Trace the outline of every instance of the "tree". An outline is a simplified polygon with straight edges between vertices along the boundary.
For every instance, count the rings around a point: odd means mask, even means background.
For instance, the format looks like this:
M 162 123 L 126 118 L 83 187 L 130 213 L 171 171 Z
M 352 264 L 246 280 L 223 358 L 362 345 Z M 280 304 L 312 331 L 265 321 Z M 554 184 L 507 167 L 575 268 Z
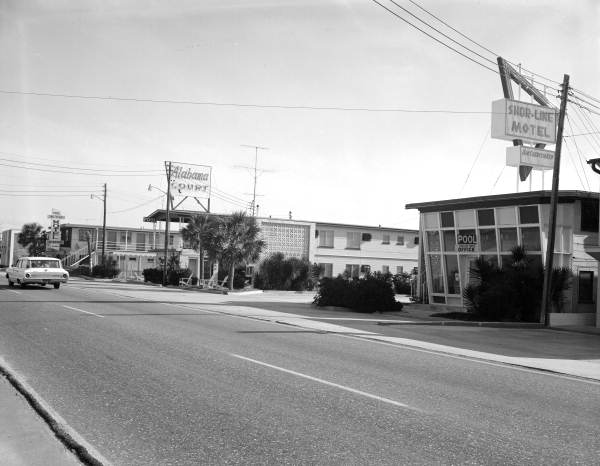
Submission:
M 199 253 L 200 259 L 200 278 L 204 279 L 204 253 L 206 250 L 210 259 L 215 259 L 217 255 L 216 247 L 219 228 L 219 222 L 217 218 L 207 214 L 199 214 L 193 216 L 187 225 L 182 230 L 183 239 L 188 242 L 195 251 Z
M 44 254 L 46 249 L 46 235 L 41 225 L 35 222 L 24 224 L 20 233 L 18 234 L 17 241 L 20 245 L 27 249 L 29 256 L 39 256 Z
M 229 268 L 229 288 L 233 291 L 233 283 L 235 268 L 236 265 L 244 262 L 252 262 L 256 261 L 265 245 L 264 241 L 258 238 L 260 230 L 254 217 L 248 217 L 245 212 L 241 211 L 232 214 L 232 215 L 221 220 L 218 230 L 213 233 L 207 238 L 211 243 L 211 248 L 221 262 Z

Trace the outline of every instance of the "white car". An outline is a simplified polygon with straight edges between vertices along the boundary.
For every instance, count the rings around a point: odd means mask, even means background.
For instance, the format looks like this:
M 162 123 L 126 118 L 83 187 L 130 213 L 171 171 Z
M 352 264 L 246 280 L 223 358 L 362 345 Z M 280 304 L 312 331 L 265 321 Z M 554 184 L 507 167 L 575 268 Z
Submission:
M 7 269 L 6 276 L 9 286 L 13 287 L 16 282 L 23 287 L 29 284 L 39 284 L 43 286 L 47 284 L 52 284 L 56 290 L 59 288 L 61 283 L 67 283 L 69 276 L 68 272 L 62 268 L 61 260 L 48 257 L 24 257 L 19 259 L 15 265 Z

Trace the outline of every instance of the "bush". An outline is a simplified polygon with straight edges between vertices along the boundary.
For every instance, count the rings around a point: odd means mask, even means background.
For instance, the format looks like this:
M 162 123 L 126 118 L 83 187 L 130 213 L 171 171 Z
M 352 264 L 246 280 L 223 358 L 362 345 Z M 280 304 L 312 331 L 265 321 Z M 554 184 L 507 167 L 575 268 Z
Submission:
M 89 276 L 91 275 L 91 271 L 89 266 L 87 265 L 78 265 L 78 266 L 69 270 L 70 277 L 71 276 Z
M 359 279 L 347 280 L 340 276 L 336 278 L 325 278 L 321 280 L 317 294 L 313 302 L 318 306 L 335 306 L 346 307 L 361 312 L 372 313 L 378 311 L 397 311 L 402 309 L 402 304 L 396 301 L 392 282 L 389 274 L 374 273 L 376 274 L 368 274 L 363 278 Z
M 146 268 L 148 269 L 144 269 L 142 273 L 144 277 L 144 281 L 146 282 L 155 283 L 162 283 L 163 277 L 163 270 L 159 268 Z
M 463 294 L 466 310 L 471 313 L 487 320 L 498 321 L 516 321 L 539 322 L 540 314 L 544 269 L 528 257 L 526 252 L 522 247 L 518 246 L 512 249 L 512 264 L 506 264 L 501 268 L 481 257 L 476 260 L 470 270 L 470 274 L 473 282 L 465 287 Z M 570 284 L 571 271 L 567 268 L 553 269 L 550 293 L 553 306 L 557 309 L 562 308 L 563 298 L 563 292 L 569 288 Z
M 411 295 L 411 275 L 403 272 L 404 273 L 399 273 L 392 276 L 392 280 L 394 285 L 395 292 L 398 294 L 402 294 Z
M 237 266 L 234 271 L 234 276 L 233 289 L 242 289 L 245 287 L 247 279 L 246 278 L 246 266 Z M 219 267 L 218 279 L 220 285 L 223 281 L 229 274 L 229 268 L 223 267 Z M 224 284 L 225 287 L 228 287 L 229 283 L 229 279 Z
M 91 273 L 92 277 L 107 278 L 113 278 L 119 275 L 120 271 L 114 263 L 109 263 L 105 264 L 100 264 L 93 266 Z
M 287 258 L 280 252 L 274 254 L 262 261 L 254 278 L 254 287 L 266 290 L 286 290 L 301 291 L 314 288 L 315 281 L 313 278 L 315 270 L 308 260 L 295 258 Z
M 180 280 L 185 278 L 186 280 L 190 276 L 191 272 L 190 269 L 184 268 L 186 269 L 169 270 L 167 276 L 167 284 L 170 285 L 179 286 Z M 162 269 L 161 272 L 161 281 L 158 283 L 162 283 Z

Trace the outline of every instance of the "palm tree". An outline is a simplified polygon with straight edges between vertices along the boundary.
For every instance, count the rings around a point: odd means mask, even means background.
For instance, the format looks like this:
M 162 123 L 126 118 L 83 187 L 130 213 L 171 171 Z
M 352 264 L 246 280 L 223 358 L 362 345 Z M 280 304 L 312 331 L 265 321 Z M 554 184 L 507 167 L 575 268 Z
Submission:
M 248 217 L 244 211 L 234 213 L 230 216 L 223 219 L 216 237 L 212 239 L 217 250 L 218 258 L 225 264 L 229 266 L 229 289 L 233 290 L 235 266 L 243 262 L 251 262 L 256 261 L 265 245 L 264 241 L 258 238 L 260 230 L 254 217 Z
M 27 249 L 29 256 L 35 256 L 42 255 L 45 251 L 46 248 L 45 243 L 45 235 L 43 231 L 43 227 L 39 224 L 35 222 L 24 224 L 20 233 L 18 234 L 17 241 L 20 245 Z
M 217 218 L 207 214 L 199 214 L 192 217 L 186 227 L 182 228 L 182 235 L 184 240 L 190 243 L 191 247 L 199 253 L 200 261 L 200 279 L 204 279 L 204 252 L 207 251 L 209 258 L 214 260 L 217 254 L 215 241 L 219 227 L 219 222 Z

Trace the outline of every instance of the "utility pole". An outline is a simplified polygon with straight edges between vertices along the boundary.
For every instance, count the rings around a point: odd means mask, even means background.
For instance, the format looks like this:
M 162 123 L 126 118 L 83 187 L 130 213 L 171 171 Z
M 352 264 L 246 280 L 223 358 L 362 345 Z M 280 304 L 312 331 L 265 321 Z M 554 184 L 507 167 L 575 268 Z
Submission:
M 101 259 L 101 263 L 104 268 L 105 265 L 105 258 L 107 238 L 106 237 L 106 225 L 107 203 L 107 185 L 108 184 L 104 183 L 103 188 L 104 188 L 103 201 L 103 235 Z
M 170 204 L 171 174 L 171 161 L 166 162 L 167 174 L 167 184 L 166 209 L 165 230 L 164 253 L 163 282 L 163 286 L 167 286 L 167 275 L 168 255 L 169 237 L 170 215 Z
M 549 325 L 550 290 L 553 267 L 554 250 L 556 231 L 556 224 L 559 180 L 560 160 L 563 135 L 564 121 L 569 90 L 569 75 L 565 74 L 563 80 L 561 102 L 558 123 L 554 162 L 551 199 L 549 229 L 548 243 L 546 253 L 545 269 L 543 287 L 543 292 L 541 310 L 545 326 Z
M 259 149 L 263 150 L 267 150 L 270 148 L 261 146 L 251 145 L 240 145 L 243 147 L 255 148 L 255 162 L 253 170 L 254 170 L 254 182 L 253 189 L 252 212 L 252 216 L 255 216 L 256 199 L 257 173 L 257 163 L 258 151 Z M 248 166 L 243 168 L 249 168 Z

